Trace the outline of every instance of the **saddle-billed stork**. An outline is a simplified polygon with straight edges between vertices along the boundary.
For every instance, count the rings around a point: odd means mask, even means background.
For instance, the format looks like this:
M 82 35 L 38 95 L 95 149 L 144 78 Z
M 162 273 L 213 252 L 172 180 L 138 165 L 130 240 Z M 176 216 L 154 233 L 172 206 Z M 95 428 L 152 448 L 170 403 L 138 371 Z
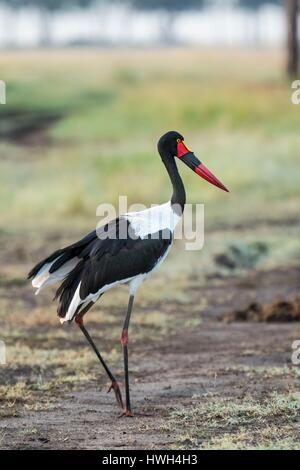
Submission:
M 120 216 L 99 229 L 93 231 L 77 242 L 64 248 L 58 250 L 37 264 L 28 275 L 37 291 L 58 281 L 62 282 L 56 293 L 55 298 L 59 298 L 58 315 L 62 323 L 74 320 L 85 336 L 105 370 L 111 382 L 109 390 L 114 390 L 118 404 L 122 407 L 124 416 L 133 416 L 130 401 L 128 361 L 128 329 L 135 296 L 138 288 L 165 259 L 171 247 L 174 230 L 183 212 L 186 201 L 185 189 L 177 168 L 175 157 L 179 159 L 197 174 L 212 184 L 228 192 L 227 188 L 209 171 L 185 145 L 183 136 L 179 132 L 171 131 L 163 135 L 158 141 L 158 151 L 169 176 L 174 192 L 169 202 L 138 212 L 130 212 Z M 129 300 L 121 337 L 121 343 L 123 347 L 126 403 L 124 408 L 119 385 L 90 336 L 83 322 L 83 317 L 104 292 L 120 284 L 127 284 L 129 288 Z

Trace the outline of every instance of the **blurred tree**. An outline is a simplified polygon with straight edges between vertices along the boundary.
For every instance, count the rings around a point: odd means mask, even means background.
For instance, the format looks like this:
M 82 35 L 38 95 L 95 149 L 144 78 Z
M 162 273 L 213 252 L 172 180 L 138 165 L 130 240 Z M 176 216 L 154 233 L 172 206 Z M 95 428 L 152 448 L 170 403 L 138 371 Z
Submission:
M 208 2 L 206 0 L 129 0 L 129 2 L 132 6 L 134 8 L 146 11 L 149 10 L 162 10 L 164 14 L 161 21 L 161 38 L 163 42 L 168 43 L 173 43 L 175 35 L 174 34 L 174 23 L 177 17 L 178 13 L 182 12 L 189 9 L 199 9 Z
M 298 19 L 297 21 L 299 10 L 299 0 L 236 0 L 236 3 L 242 7 L 254 9 L 258 8 L 267 3 L 281 5 L 285 6 L 286 11 L 287 23 L 287 72 L 289 76 L 293 77 L 297 75 L 299 66 L 299 56 L 298 33 Z
M 35 6 L 39 7 L 41 6 L 45 8 L 50 11 L 55 11 L 61 9 L 67 9 L 73 6 L 82 6 L 84 7 L 89 5 L 95 0 L 73 0 L 75 1 L 69 0 L 0 0 L 0 2 L 8 5 L 14 8 L 19 8 L 29 6 Z
M 287 46 L 288 50 L 287 59 L 287 72 L 290 77 L 294 77 L 298 74 L 299 58 L 298 35 L 298 24 L 299 0 L 285 0 L 286 8 L 288 33 L 287 34 Z
M 96 0 L 27 0 L 0 0 L 0 2 L 14 9 L 17 9 L 30 6 L 36 8 L 39 12 L 40 16 L 41 28 L 41 32 L 40 45 L 47 47 L 51 45 L 51 29 L 50 24 L 51 18 L 54 12 L 60 10 L 67 10 L 71 8 L 82 7 L 87 7 Z M 99 4 L 100 1 L 101 0 L 97 0 Z
M 256 9 L 266 4 L 273 4 L 282 5 L 282 0 L 237 0 L 237 4 L 241 6 L 242 7 L 253 9 Z
M 180 11 L 185 10 L 190 8 L 197 9 L 201 7 L 205 2 L 207 0 L 187 0 L 183 1 L 177 0 L 130 0 L 130 2 L 134 7 L 145 10 L 150 9 L 162 9 L 170 11 Z

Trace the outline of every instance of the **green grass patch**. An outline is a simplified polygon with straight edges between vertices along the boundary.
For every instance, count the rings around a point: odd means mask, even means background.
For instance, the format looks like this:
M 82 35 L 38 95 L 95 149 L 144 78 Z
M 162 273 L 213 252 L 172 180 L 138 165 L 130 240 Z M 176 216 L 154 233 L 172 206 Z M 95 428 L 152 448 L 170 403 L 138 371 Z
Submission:
M 209 449 L 216 448 L 221 449 L 278 448 L 296 448 L 297 444 L 296 428 L 299 433 L 300 397 L 299 393 L 292 393 L 280 394 L 275 392 L 260 401 L 247 397 L 242 399 L 232 398 L 210 397 L 202 398 L 189 409 L 177 410 L 173 412 L 170 427 L 177 430 L 180 425 L 180 434 L 178 438 L 178 448 L 193 449 Z
M 70 225 L 95 226 L 98 221 L 95 215 L 97 205 L 102 202 L 116 204 L 119 194 L 128 194 L 129 204 L 139 202 L 147 205 L 166 201 L 170 196 L 171 190 L 164 170 L 156 153 L 156 141 L 164 131 L 174 128 L 182 131 L 188 144 L 207 165 L 232 191 L 226 195 L 205 183 L 179 164 L 187 188 L 188 202 L 206 204 L 206 224 L 235 223 L 252 220 L 265 220 L 296 217 L 300 200 L 298 155 L 300 142 L 298 133 L 299 109 L 290 102 L 290 84 L 282 79 L 280 72 L 280 58 L 272 53 L 247 53 L 233 52 L 226 54 L 183 50 L 146 52 L 88 51 L 79 55 L 78 51 L 60 51 L 45 53 L 2 54 L 3 79 L 7 82 L 9 99 L 7 106 L 0 108 L 2 136 L 40 127 L 45 119 L 55 115 L 61 117 L 46 130 L 50 141 L 43 147 L 31 148 L 3 142 L 0 147 L 0 224 L 13 226 L 17 229 L 36 226 L 48 228 Z

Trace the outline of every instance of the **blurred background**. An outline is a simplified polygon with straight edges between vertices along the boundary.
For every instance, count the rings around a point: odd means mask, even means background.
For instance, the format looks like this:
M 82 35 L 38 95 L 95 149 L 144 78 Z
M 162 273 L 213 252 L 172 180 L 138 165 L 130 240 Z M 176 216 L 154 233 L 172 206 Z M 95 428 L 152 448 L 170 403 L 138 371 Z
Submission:
M 137 310 L 147 307 L 149 316 L 136 316 L 136 327 L 149 335 L 156 333 L 156 342 L 169 323 L 165 305 L 168 299 L 179 304 L 172 309 L 180 316 L 186 304 L 195 322 L 203 311 L 202 298 L 191 306 L 190 284 L 208 286 L 261 270 L 271 282 L 263 288 L 262 300 L 272 301 L 275 295 L 271 270 L 299 265 L 300 253 L 299 227 L 300 183 L 300 106 L 291 103 L 292 83 L 298 72 L 298 38 L 299 6 L 297 0 L 129 0 L 125 1 L 85 0 L 0 0 L 0 79 L 6 83 L 6 104 L 0 104 L 0 315 L 9 348 L 12 383 L 17 380 L 25 382 L 20 390 L 3 389 L 9 400 L 16 399 L 36 383 L 37 393 L 56 380 L 90 380 L 85 368 L 86 362 L 74 356 L 71 367 L 69 361 L 70 332 L 57 327 L 55 305 L 50 303 L 49 291 L 35 298 L 25 275 L 33 265 L 53 250 L 75 240 L 97 226 L 96 208 L 101 203 L 118 204 L 118 195 L 127 195 L 129 203 L 155 204 L 167 201 L 171 193 L 169 182 L 156 150 L 156 142 L 164 132 L 173 129 L 183 133 L 187 144 L 231 191 L 228 195 L 195 177 L 187 168 L 180 167 L 186 187 L 188 203 L 205 203 L 205 244 L 202 252 L 186 252 L 180 240 L 160 272 L 140 293 Z M 127 296 L 122 294 L 107 295 L 89 316 L 102 325 L 98 341 L 117 341 Z M 253 281 L 248 292 L 254 302 L 260 281 Z M 241 291 L 227 288 L 226 299 L 239 299 Z M 289 293 L 288 277 L 283 273 L 278 284 Z M 111 342 L 104 344 L 113 361 L 117 353 Z M 86 346 L 86 360 L 90 366 L 95 361 Z M 106 305 L 116 315 L 101 314 Z M 218 311 L 227 303 L 222 299 Z M 153 301 L 158 308 L 152 312 Z M 105 324 L 110 332 L 105 336 Z
M 1 24 L 0 43 L 2 47 L 19 47 L 93 45 L 117 46 L 132 45 L 139 47 L 163 44 L 176 44 L 216 46 L 250 46 L 254 47 L 281 46 L 285 40 L 284 0 L 188 0 L 184 2 L 177 0 L 74 0 L 31 0 L 27 1 L 17 0 L 1 1 Z
M 298 56 L 298 1 L 228 0 L 221 1 L 189 0 L 184 2 L 163 0 L 91 1 L 46 0 L 42 1 L 0 0 L 1 79 L 6 82 L 6 104 L 0 106 L 1 168 L 0 202 L 2 231 L 31 236 L 38 232 L 40 243 L 48 231 L 67 229 L 82 231 L 96 225 L 95 209 L 100 202 L 117 203 L 118 194 L 128 195 L 130 203 L 158 203 L 168 199 L 170 192 L 165 173 L 156 154 L 156 141 L 162 133 L 170 129 L 178 129 L 199 156 L 232 189 L 229 197 L 196 180 L 182 168 L 187 187 L 189 202 L 206 204 L 206 228 L 244 226 L 257 238 L 267 237 L 277 255 L 286 260 L 287 252 L 294 256 L 295 240 L 285 233 L 298 222 L 299 194 L 299 107 L 291 102 L 293 76 L 297 78 Z M 278 228 L 278 240 L 273 225 L 269 233 L 258 233 L 257 225 L 270 223 Z

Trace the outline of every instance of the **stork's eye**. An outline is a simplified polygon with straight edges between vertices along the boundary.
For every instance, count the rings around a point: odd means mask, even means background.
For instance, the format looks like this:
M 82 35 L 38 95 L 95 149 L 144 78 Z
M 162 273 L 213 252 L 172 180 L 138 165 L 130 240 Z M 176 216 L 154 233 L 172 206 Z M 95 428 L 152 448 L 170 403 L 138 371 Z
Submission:
M 179 137 L 177 140 L 177 143 L 183 142 L 182 141 Z

